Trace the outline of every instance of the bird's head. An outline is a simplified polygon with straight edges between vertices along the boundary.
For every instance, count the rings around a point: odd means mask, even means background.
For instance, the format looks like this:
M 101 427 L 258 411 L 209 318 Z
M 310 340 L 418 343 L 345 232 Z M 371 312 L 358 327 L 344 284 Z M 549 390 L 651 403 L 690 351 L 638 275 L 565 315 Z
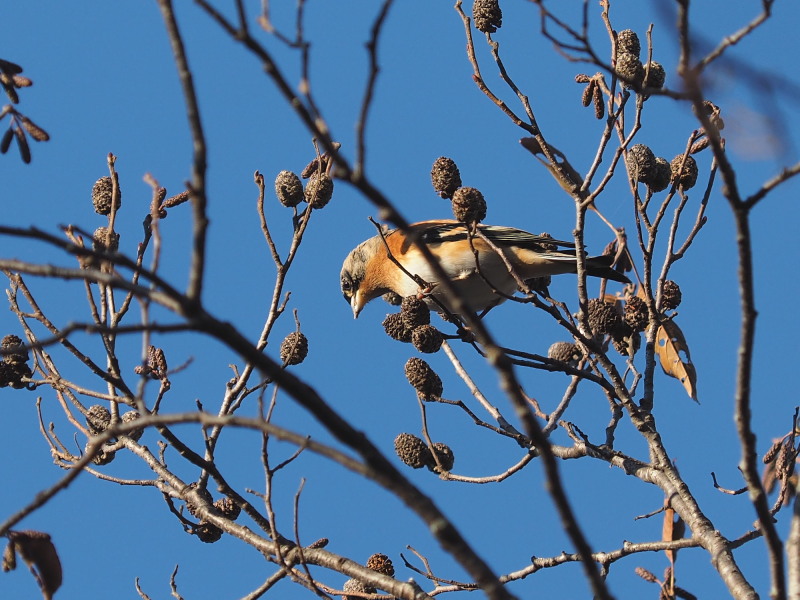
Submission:
M 340 283 L 343 296 L 351 307 L 353 311 L 354 318 L 357 318 L 365 303 L 359 290 L 361 282 L 348 267 L 346 260 L 341 273 L 341 278 Z
M 380 278 L 375 276 L 375 269 L 371 267 L 371 263 L 381 249 L 379 245 L 383 243 L 379 235 L 362 243 L 349 253 L 344 261 L 340 278 L 340 284 L 343 296 L 352 309 L 354 318 L 358 318 L 360 312 L 368 302 L 390 290 L 379 285 L 378 281 Z

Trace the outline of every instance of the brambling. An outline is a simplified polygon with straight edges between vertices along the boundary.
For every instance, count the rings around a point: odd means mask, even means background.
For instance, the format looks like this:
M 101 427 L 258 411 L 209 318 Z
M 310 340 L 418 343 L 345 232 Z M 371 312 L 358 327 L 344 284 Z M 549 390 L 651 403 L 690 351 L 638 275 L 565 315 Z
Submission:
M 413 242 L 424 244 L 429 248 L 470 308 L 477 313 L 502 303 L 518 289 L 517 282 L 507 267 L 504 256 L 520 280 L 527 281 L 538 277 L 577 272 L 575 244 L 535 235 L 515 228 L 478 224 L 478 229 L 502 253 L 503 257 L 484 240 L 476 235 L 469 237 L 467 224 L 451 220 L 434 220 L 412 224 L 408 233 L 397 230 L 373 237 L 361 243 L 345 259 L 341 273 L 341 289 L 356 318 L 368 302 L 388 292 L 394 292 L 403 297 L 419 294 L 421 285 L 390 260 L 389 254 L 410 273 L 431 286 L 424 290 L 429 308 L 441 310 L 431 296 L 452 312 L 456 312 L 448 301 L 446 291 L 437 286 L 437 278 L 420 251 Z M 586 258 L 586 274 L 629 284 L 628 278 L 611 268 L 614 257 L 609 255 Z

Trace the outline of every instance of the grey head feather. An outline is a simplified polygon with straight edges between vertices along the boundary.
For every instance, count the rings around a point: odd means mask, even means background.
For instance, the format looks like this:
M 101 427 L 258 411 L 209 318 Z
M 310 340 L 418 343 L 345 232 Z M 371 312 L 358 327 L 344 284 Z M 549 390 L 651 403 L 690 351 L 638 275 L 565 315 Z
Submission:
M 360 287 L 366 274 L 366 266 L 368 258 L 373 255 L 375 251 L 374 247 L 376 243 L 383 243 L 378 235 L 363 242 L 350 252 L 344 261 L 340 277 L 341 290 L 346 300 L 350 303 L 350 299 Z

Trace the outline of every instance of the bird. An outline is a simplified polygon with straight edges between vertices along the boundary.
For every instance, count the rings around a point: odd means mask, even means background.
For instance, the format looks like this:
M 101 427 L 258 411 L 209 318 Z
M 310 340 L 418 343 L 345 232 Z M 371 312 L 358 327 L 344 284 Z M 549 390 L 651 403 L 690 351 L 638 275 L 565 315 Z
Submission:
M 363 242 L 351 251 L 344 261 L 341 273 L 341 290 L 356 319 L 369 301 L 391 291 L 402 297 L 421 295 L 430 309 L 441 311 L 438 301 L 451 313 L 458 314 L 443 287 L 438 285 L 438 278 L 414 242 L 428 247 L 471 310 L 477 313 L 495 307 L 519 289 L 504 260 L 492 246 L 479 236 L 470 234 L 469 224 L 454 220 L 431 220 L 411 224 L 406 232 L 396 229 L 375 236 Z M 577 272 L 575 244 L 509 227 L 477 224 L 477 229 L 502 253 L 517 275 L 524 281 L 551 275 Z M 612 268 L 613 254 L 586 258 L 586 274 L 629 284 L 628 278 Z M 389 253 L 408 272 L 404 272 L 390 257 Z M 428 284 L 426 290 L 419 284 L 420 280 Z

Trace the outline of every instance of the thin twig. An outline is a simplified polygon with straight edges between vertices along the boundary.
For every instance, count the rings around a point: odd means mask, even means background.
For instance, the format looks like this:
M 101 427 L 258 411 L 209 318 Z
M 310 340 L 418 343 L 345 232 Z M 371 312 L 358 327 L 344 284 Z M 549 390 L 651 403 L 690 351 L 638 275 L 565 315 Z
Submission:
M 191 257 L 191 265 L 186 295 L 190 303 L 196 303 L 200 301 L 203 284 L 205 265 L 206 232 L 208 224 L 206 209 L 207 200 L 205 183 L 207 163 L 205 137 L 192 75 L 181 36 L 172 6 L 172 0 L 157 0 L 164 20 L 182 86 L 193 146 L 193 159 L 191 188 L 193 220 L 193 251 Z

